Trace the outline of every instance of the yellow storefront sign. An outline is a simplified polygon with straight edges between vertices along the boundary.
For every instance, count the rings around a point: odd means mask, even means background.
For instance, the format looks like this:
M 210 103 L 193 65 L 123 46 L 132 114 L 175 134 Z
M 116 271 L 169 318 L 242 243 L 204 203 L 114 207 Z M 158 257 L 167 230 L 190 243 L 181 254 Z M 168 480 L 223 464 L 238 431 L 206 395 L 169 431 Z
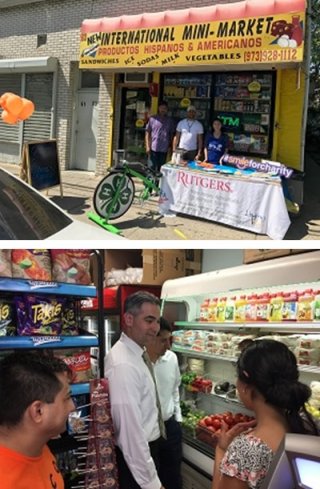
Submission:
M 137 69 L 170 67 L 175 66 L 206 65 L 264 64 L 293 63 L 301 62 L 303 57 L 305 19 L 305 12 L 282 14 L 232 20 L 224 20 L 205 23 L 198 23 L 113 31 L 109 32 L 93 32 L 81 34 L 80 51 L 80 67 L 90 69 Z

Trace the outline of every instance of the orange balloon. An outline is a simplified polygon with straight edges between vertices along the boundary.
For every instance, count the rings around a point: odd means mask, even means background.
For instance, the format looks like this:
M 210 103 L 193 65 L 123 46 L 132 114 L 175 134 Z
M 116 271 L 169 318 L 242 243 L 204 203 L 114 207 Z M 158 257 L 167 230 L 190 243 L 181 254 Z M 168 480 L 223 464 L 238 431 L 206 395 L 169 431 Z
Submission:
M 4 109 L 1 115 L 1 119 L 2 117 L 3 121 L 9 124 L 15 124 L 18 120 L 17 116 L 13 115 L 13 114 L 8 112 L 5 110 Z
M 10 92 L 5 92 L 0 98 L 0 104 L 4 109 L 6 108 L 6 104 L 7 98 L 11 95 L 15 95 L 14 93 Z
M 18 116 L 19 120 L 23 120 L 27 119 L 33 114 L 35 107 L 33 102 L 25 98 L 21 98 L 22 104 L 22 109 L 19 113 Z
M 5 109 L 12 114 L 16 116 L 18 116 L 19 112 L 22 110 L 23 104 L 23 103 L 20 96 L 13 94 L 9 94 L 6 99 L 5 102 Z

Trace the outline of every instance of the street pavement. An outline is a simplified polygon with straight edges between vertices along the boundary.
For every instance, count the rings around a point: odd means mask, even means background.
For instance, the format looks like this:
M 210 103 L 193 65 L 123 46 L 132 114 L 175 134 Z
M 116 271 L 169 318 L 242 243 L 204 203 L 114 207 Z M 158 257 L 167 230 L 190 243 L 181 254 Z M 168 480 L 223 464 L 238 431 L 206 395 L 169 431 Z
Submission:
M 201 241 L 214 240 L 271 240 L 268 236 L 238 229 L 206 220 L 179 214 L 173 217 L 162 216 L 158 212 L 158 197 L 153 196 L 142 205 L 135 199 L 129 211 L 120 218 L 110 222 L 120 231 L 121 235 L 131 240 L 197 240 Z M 88 223 L 89 219 L 87 213 L 93 210 L 92 199 L 94 190 L 101 178 L 93 175 L 90 171 L 61 171 L 61 176 L 63 188 L 63 197 L 61 197 L 59 187 L 49 189 L 47 197 L 58 205 L 75 218 Z M 320 236 L 308 234 L 308 228 L 306 224 L 309 220 L 320 220 L 320 194 L 319 190 L 320 178 L 320 158 L 315 150 L 307 154 L 306 163 L 306 172 L 304 196 L 304 203 L 301 207 L 299 215 L 290 216 L 292 222 L 284 240 L 320 240 Z M 19 165 L 1 163 L 2 167 L 15 174 L 19 174 Z M 84 240 L 91 238 L 84 236 Z

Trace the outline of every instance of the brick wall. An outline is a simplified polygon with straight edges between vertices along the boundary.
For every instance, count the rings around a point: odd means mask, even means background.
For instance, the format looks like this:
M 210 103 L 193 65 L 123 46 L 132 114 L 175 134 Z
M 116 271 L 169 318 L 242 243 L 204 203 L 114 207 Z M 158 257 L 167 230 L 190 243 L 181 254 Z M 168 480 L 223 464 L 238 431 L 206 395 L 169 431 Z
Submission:
M 59 58 L 59 66 L 57 92 L 56 137 L 58 141 L 59 157 L 61 169 L 66 169 L 70 167 L 70 158 L 72 131 L 73 82 L 79 56 L 79 38 L 81 22 L 87 18 L 109 17 L 167 10 L 187 8 L 191 6 L 190 0 L 176 0 L 173 6 L 172 0 L 156 0 L 152 2 L 145 0 L 102 0 L 89 2 L 85 0 L 49 0 L 8 8 L 0 9 L 0 58 L 16 58 L 50 56 Z M 112 74 L 105 73 L 100 76 L 99 113 L 96 174 L 104 174 L 111 141 L 110 117 L 112 90 Z M 37 48 L 37 35 L 47 33 L 47 43 Z M 193 0 L 192 7 L 198 7 L 210 4 L 207 0 Z M 214 3 L 233 3 L 229 0 L 218 1 Z M 119 104 L 115 108 L 115 119 L 118 115 Z

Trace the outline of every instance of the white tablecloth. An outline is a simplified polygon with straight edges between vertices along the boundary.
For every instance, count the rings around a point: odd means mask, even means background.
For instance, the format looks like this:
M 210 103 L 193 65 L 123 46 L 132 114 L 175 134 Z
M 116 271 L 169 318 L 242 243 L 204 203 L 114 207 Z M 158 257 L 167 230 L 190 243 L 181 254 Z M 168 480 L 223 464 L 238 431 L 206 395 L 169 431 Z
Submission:
M 241 177 L 198 171 L 166 164 L 162 166 L 161 193 L 159 203 L 160 211 L 163 215 L 172 211 L 207 219 L 251 231 L 255 233 L 268 235 L 272 239 L 283 239 L 290 225 L 290 221 L 280 181 L 264 180 L 254 177 Z

